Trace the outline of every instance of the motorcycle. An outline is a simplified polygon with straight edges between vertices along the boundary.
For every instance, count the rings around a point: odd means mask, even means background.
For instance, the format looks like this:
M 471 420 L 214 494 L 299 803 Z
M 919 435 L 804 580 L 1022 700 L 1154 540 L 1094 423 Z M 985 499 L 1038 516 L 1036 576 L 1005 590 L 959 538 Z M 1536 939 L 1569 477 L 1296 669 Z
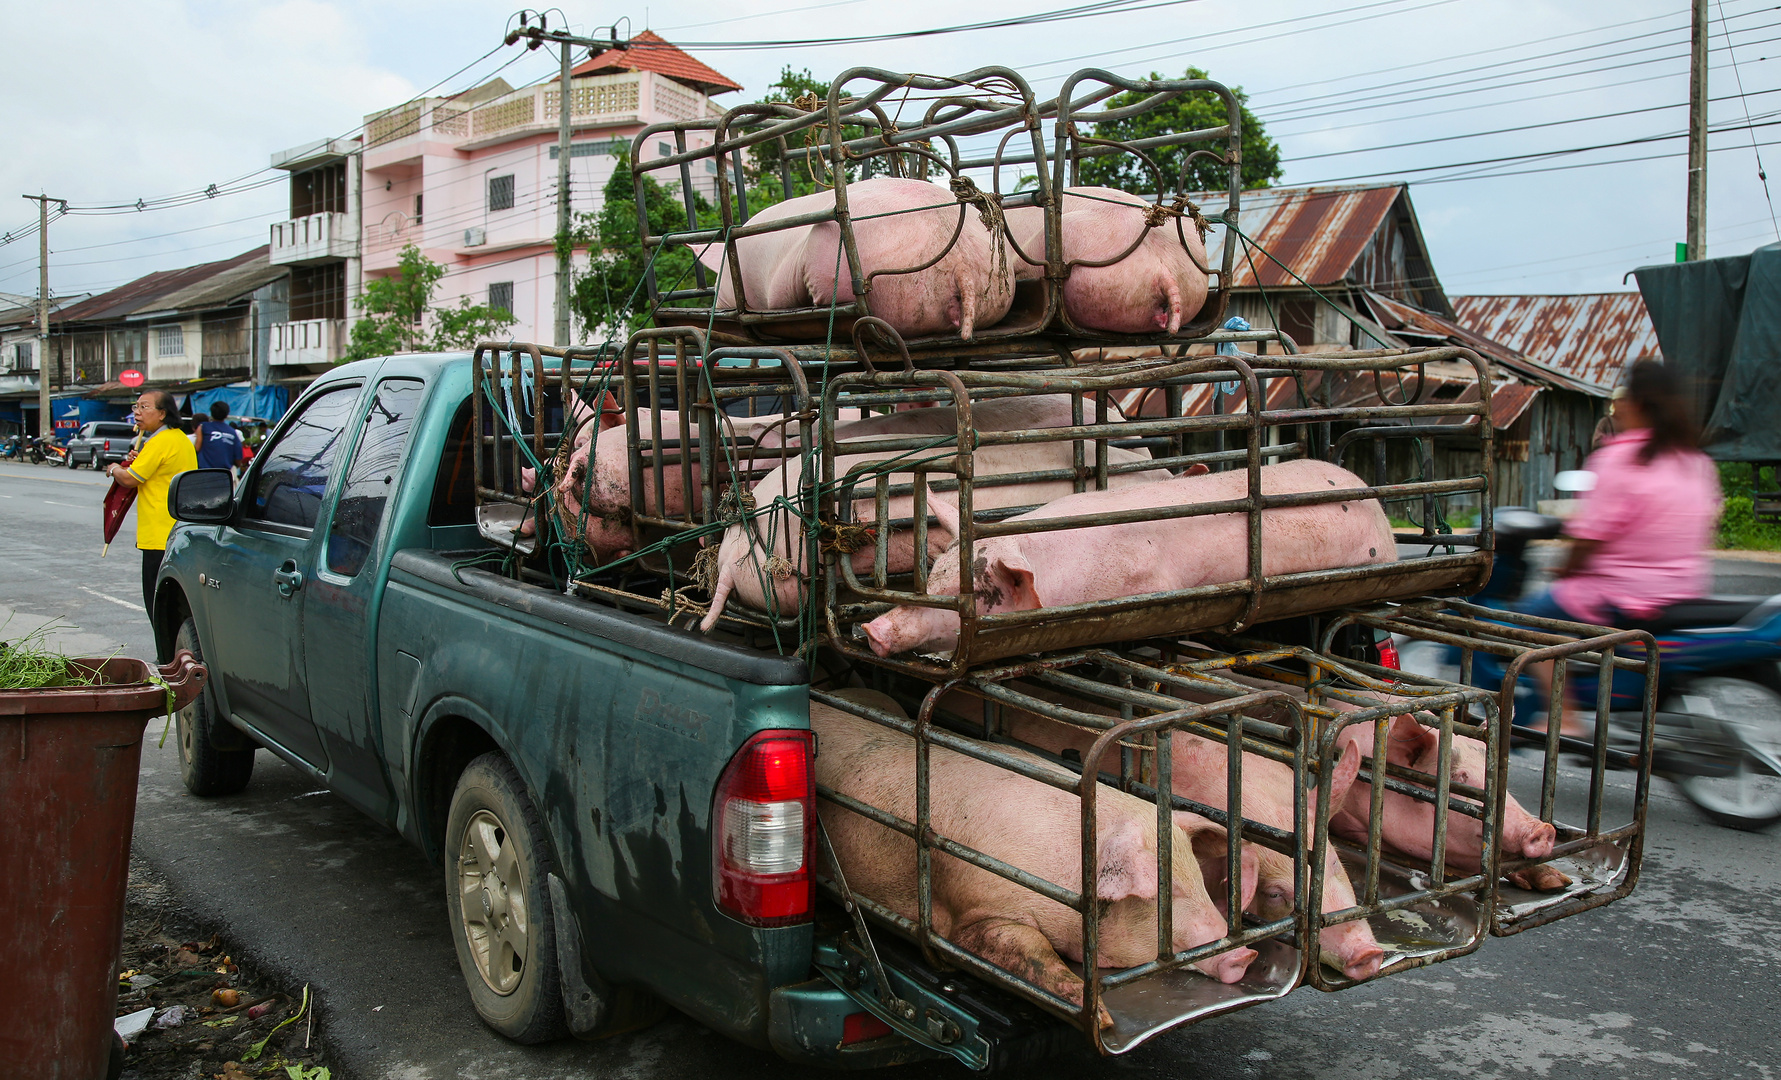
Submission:
M 68 465 L 68 452 L 67 448 L 54 439 L 45 439 L 41 437 L 35 440 L 38 445 L 39 462 L 47 462 L 54 465 Z
M 0 460 L 20 460 L 24 454 L 24 437 L 17 435 L 10 435 L 0 441 Z
M 1647 618 L 1623 617 L 1615 622 L 1621 628 L 1651 631 L 1658 642 L 1659 682 L 1651 771 L 1674 782 L 1691 803 L 1720 825 L 1745 830 L 1763 829 L 1781 820 L 1781 652 L 1781 595 L 1765 597 L 1711 597 L 1674 604 Z M 1496 559 L 1491 578 L 1472 601 L 1482 606 L 1512 610 L 1528 579 L 1527 547 L 1532 540 L 1557 538 L 1562 530 L 1562 520 L 1517 507 L 1504 507 L 1494 515 Z M 1607 746 L 1609 767 L 1630 768 L 1638 764 L 1644 677 L 1618 669 L 1611 680 Z M 1544 746 L 1548 740 L 1541 717 L 1548 704 L 1525 676 L 1514 691 L 1514 743 Z M 1573 701 L 1597 701 L 1599 668 L 1573 662 L 1568 680 Z M 1494 691 L 1501 686 L 1505 666 L 1500 658 L 1480 652 L 1474 656 L 1471 684 Z M 1593 758 L 1594 737 L 1561 736 L 1561 749 Z M 1557 485 L 1562 492 L 1586 490 L 1594 476 L 1560 473 Z M 1448 663 L 1458 667 L 1458 650 L 1449 650 Z

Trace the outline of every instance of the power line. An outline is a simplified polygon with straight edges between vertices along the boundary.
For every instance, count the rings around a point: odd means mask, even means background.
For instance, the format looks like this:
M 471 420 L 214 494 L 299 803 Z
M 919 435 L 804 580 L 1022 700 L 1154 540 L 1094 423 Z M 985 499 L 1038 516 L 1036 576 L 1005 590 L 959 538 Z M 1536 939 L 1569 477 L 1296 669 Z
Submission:
M 1723 4 L 1721 0 L 1718 4 L 1722 31 L 1738 88 L 1738 95 L 1743 104 L 1747 125 L 1750 119 L 1748 97 L 1745 92 L 1726 22 Z M 1775 231 L 1777 239 L 1781 241 L 1781 224 L 1776 224 L 1774 207 L 1753 127 L 1751 129 L 1751 147 L 1755 156 L 1758 169 L 1758 174 L 1769 209 L 1771 224 Z

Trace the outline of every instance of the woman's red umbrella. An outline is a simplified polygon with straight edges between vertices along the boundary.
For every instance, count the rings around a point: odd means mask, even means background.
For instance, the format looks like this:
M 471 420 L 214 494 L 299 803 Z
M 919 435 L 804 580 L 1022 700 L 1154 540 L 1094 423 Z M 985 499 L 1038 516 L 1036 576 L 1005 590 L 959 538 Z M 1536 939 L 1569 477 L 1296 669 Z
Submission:
M 104 517 L 103 526 L 104 546 L 102 550 L 102 559 L 107 554 L 110 544 L 118 533 L 127 514 L 136 499 L 136 489 L 122 485 L 113 480 L 104 500 Z

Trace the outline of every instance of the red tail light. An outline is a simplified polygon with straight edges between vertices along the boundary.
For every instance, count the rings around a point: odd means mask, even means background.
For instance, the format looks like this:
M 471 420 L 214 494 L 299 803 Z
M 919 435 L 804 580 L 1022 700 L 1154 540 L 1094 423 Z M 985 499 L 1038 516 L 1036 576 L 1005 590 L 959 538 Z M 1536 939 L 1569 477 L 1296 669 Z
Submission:
M 811 733 L 802 731 L 763 731 L 751 737 L 727 766 L 718 783 L 712 817 L 714 899 L 721 910 L 743 922 L 758 926 L 781 926 L 809 920 L 813 908 L 814 792 Z
M 1395 670 L 1401 670 L 1400 658 L 1393 639 L 1388 635 L 1376 643 L 1380 666 Z
M 847 1015 L 843 1021 L 842 1045 L 850 1045 L 875 1039 L 892 1034 L 893 1029 L 881 1019 L 869 1013 L 860 1012 Z

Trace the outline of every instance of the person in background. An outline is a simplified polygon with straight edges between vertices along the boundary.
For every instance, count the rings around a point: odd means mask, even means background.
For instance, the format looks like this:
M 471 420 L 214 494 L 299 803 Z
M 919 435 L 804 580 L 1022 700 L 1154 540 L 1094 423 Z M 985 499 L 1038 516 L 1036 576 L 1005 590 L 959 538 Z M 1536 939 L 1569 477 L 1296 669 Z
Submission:
M 211 420 L 199 423 L 192 436 L 199 468 L 226 468 L 234 472 L 238 471 L 244 459 L 244 445 L 240 433 L 225 421 L 230 411 L 228 405 L 220 400 L 212 403 L 209 410 Z
M 165 391 L 143 392 L 131 410 L 142 438 L 128 462 L 109 464 L 105 473 L 121 485 L 139 489 L 135 506 L 137 518 L 137 546 L 143 556 L 143 592 L 146 611 L 152 616 L 154 586 L 174 521 L 169 510 L 169 488 L 174 475 L 197 468 L 195 449 L 176 424 L 177 406 L 171 394 Z
M 1565 527 L 1572 540 L 1552 586 L 1520 607 L 1528 615 L 1617 628 L 1655 615 L 1668 606 L 1707 595 L 1712 585 L 1711 547 L 1723 501 L 1716 466 L 1697 446 L 1698 432 L 1675 373 L 1655 359 L 1640 359 L 1631 367 L 1623 390 L 1612 402 L 1614 434 L 1608 436 L 1583 466 L 1597 478 L 1593 489 L 1583 493 L 1578 511 Z M 1567 701 L 1562 733 L 1585 735 L 1585 726 Z M 1552 674 L 1550 661 L 1533 670 L 1548 700 Z

